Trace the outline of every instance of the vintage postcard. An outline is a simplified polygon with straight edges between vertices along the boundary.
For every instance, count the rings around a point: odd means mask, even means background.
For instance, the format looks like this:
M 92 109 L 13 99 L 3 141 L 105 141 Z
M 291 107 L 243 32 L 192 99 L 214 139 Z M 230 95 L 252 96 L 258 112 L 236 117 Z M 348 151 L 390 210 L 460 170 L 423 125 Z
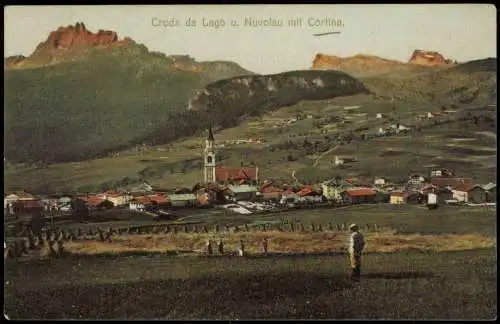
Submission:
M 192 320 L 300 319 L 485 320 L 497 317 L 496 199 L 497 147 L 497 7 L 486 4 L 403 4 L 397 5 L 250 5 L 4 6 L 4 315 L 7 319 Z

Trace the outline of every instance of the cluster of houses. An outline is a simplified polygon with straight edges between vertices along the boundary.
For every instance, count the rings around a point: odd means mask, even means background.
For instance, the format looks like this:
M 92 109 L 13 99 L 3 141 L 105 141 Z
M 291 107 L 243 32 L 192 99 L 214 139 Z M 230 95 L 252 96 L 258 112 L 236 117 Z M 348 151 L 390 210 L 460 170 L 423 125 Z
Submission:
M 224 182 L 204 184 L 198 184 L 193 187 L 174 190 L 163 190 L 144 184 L 135 187 L 114 190 L 101 193 L 70 196 L 47 196 L 30 194 L 23 191 L 10 193 L 4 196 L 4 207 L 7 214 L 15 214 L 19 212 L 34 212 L 53 211 L 72 212 L 84 209 L 98 209 L 125 208 L 142 211 L 154 206 L 175 207 L 211 207 L 239 201 L 255 201 L 294 205 L 311 203 L 334 202 L 345 204 L 362 204 L 379 203 L 402 204 L 426 204 L 429 193 L 435 194 L 439 204 L 458 203 L 468 203 L 473 204 L 496 203 L 496 184 L 490 183 L 485 185 L 475 184 L 468 178 L 455 177 L 449 170 L 434 170 L 429 177 L 411 174 L 405 186 L 399 187 L 393 185 L 383 178 L 377 178 L 370 184 L 359 183 L 353 179 L 336 179 L 313 185 L 297 185 L 277 184 L 268 180 L 258 184 L 257 174 L 241 167 L 241 170 L 233 170 L 232 175 L 219 170 L 217 180 L 226 179 Z
M 395 188 L 389 185 L 384 184 L 379 187 L 385 187 L 389 195 L 389 202 L 393 204 L 410 203 L 421 203 L 427 201 L 427 196 L 431 193 L 435 194 L 438 204 L 457 204 L 455 203 L 479 204 L 496 203 L 496 184 L 492 183 L 484 184 L 474 184 L 472 179 L 455 176 L 450 170 L 444 169 L 437 169 L 432 171 L 429 177 L 424 177 L 420 175 L 413 175 L 409 176 L 406 186 L 403 188 Z

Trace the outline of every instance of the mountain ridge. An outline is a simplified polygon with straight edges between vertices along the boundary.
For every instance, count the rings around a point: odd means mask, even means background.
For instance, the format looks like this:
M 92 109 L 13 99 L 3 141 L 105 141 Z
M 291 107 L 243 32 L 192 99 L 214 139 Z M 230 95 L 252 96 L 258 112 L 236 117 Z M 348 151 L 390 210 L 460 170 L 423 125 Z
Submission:
M 327 99 L 337 96 L 347 96 L 362 92 L 373 94 L 375 98 L 395 99 L 422 104 L 461 103 L 479 102 L 487 103 L 496 98 L 496 59 L 480 60 L 446 68 L 413 65 L 360 53 L 354 58 L 358 72 L 364 72 L 363 61 L 377 61 L 385 68 L 358 75 L 349 72 L 301 70 L 268 75 L 256 74 L 244 69 L 236 63 L 224 61 L 198 62 L 188 55 L 168 55 L 150 50 L 132 40 L 120 43 L 118 35 L 108 31 L 90 33 L 81 23 L 71 28 L 62 29 L 40 44 L 30 57 L 14 56 L 9 60 L 21 62 L 47 54 L 44 63 L 55 51 L 63 59 L 35 68 L 13 68 L 5 70 L 4 127 L 5 156 L 11 163 L 40 161 L 51 163 L 88 160 L 144 143 L 163 144 L 205 129 L 210 121 L 222 128 L 236 125 L 243 120 L 305 100 Z M 354 92 L 341 85 L 347 80 L 357 84 Z M 70 29 L 71 37 L 59 37 Z M 405 79 L 394 78 L 401 74 Z
M 241 67 L 238 63 L 223 60 L 209 61 L 197 61 L 188 55 L 167 55 L 163 53 L 155 51 L 150 51 L 144 44 L 140 44 L 129 37 L 119 38 L 118 33 L 111 30 L 104 30 L 100 29 L 95 33 L 88 30 L 83 22 L 76 22 L 75 25 L 62 26 L 51 32 L 45 41 L 40 42 L 29 56 L 15 55 L 4 58 L 4 70 L 29 69 L 33 69 L 70 62 L 85 60 L 94 55 L 101 55 L 104 53 L 111 55 L 118 51 L 126 51 L 137 54 L 150 55 L 165 59 L 165 65 L 170 68 L 185 71 L 190 71 L 204 73 L 209 73 L 216 67 L 220 70 L 225 70 L 227 75 L 255 74 L 254 73 Z
M 26 58 L 17 56 L 10 61 L 19 61 L 18 68 L 7 68 L 5 72 L 4 131 L 5 155 L 12 163 L 40 161 L 47 163 L 78 161 L 100 157 L 147 141 L 164 142 L 192 134 L 206 125 L 205 121 L 213 117 L 213 111 L 191 111 L 189 103 L 193 95 L 204 91 L 208 85 L 211 90 L 217 93 L 218 81 L 233 78 L 267 78 L 244 69 L 236 63 L 223 61 L 199 62 L 188 55 L 169 55 L 149 51 L 147 47 L 131 40 L 121 41 L 116 33 L 109 31 L 88 32 L 84 24 L 78 23 L 74 26 L 62 27 L 51 33 L 46 41 L 39 44 L 31 56 Z M 233 101 L 229 104 L 219 96 L 214 96 L 222 106 L 216 108 L 218 113 L 216 123 L 223 125 L 233 125 L 249 114 L 261 113 L 280 105 L 297 102 L 311 95 L 308 91 L 286 98 L 282 96 L 274 105 L 258 107 L 251 101 L 260 102 L 258 96 L 266 96 L 257 82 L 252 90 L 257 95 L 249 99 L 242 93 L 247 93 L 250 88 L 236 89 L 228 95 L 221 86 L 222 96 L 231 95 L 245 97 L 246 102 Z M 317 72 L 307 71 L 285 72 L 284 77 L 273 76 L 285 80 L 284 91 L 288 87 L 298 90 L 294 74 L 313 75 Z M 318 90 L 322 99 L 330 90 Z M 341 90 L 336 95 L 344 95 Z
M 316 54 L 312 62 L 311 70 L 338 70 L 346 72 L 355 77 L 364 77 L 378 75 L 400 73 L 417 73 L 446 68 L 454 66 L 450 60 L 445 60 L 443 56 L 437 52 L 433 51 L 429 51 L 415 50 L 410 58 L 407 62 L 389 59 L 374 55 L 362 53 L 347 57 L 342 57 L 333 55 L 329 55 L 321 53 Z

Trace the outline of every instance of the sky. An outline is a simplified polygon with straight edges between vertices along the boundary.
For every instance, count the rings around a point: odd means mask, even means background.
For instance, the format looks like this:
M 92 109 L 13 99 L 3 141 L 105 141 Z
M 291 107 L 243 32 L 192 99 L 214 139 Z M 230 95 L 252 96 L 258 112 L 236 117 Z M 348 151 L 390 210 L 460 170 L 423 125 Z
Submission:
M 363 53 L 406 62 L 414 49 L 438 51 L 447 58 L 462 62 L 496 56 L 496 6 L 489 4 L 434 4 L 358 5 L 180 5 L 148 6 L 142 5 L 126 6 L 4 6 L 4 55 L 30 55 L 39 43 L 46 40 L 50 32 L 61 26 L 73 25 L 77 22 L 84 22 L 88 30 L 95 33 L 100 29 L 117 31 L 119 38 L 128 37 L 147 46 L 149 50 L 162 52 L 168 55 L 189 55 L 199 61 L 226 60 L 233 61 L 250 71 L 267 74 L 292 70 L 309 69 L 316 54 L 320 53 L 345 57 Z M 252 26 L 259 21 L 266 21 L 274 25 Z M 312 35 L 333 31 L 341 33 L 321 36 Z M 196 22 L 196 26 L 185 26 L 188 19 Z M 289 25 L 289 21 L 296 21 L 296 25 Z

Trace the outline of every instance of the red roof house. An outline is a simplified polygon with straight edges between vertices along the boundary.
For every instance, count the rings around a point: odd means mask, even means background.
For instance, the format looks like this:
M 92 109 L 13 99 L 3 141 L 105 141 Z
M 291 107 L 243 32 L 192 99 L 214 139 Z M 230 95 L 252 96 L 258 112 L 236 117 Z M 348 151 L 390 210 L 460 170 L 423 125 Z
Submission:
M 374 196 L 376 195 L 376 191 L 370 188 L 351 188 L 346 190 L 346 192 L 351 196 Z
M 252 181 L 258 181 L 258 167 L 253 168 L 245 167 L 216 167 L 215 172 L 216 182 L 235 181 L 239 181 L 243 180 Z
M 19 207 L 23 209 L 24 210 L 41 210 L 43 209 L 43 205 L 42 201 L 38 200 L 19 200 L 18 203 L 19 203 Z
M 436 178 L 431 178 L 431 184 L 437 187 L 450 187 L 454 189 L 458 187 L 468 186 L 472 187 L 472 179 L 468 178 L 445 177 L 444 177 L 434 177 Z
M 77 198 L 83 201 L 87 204 L 87 206 L 94 208 L 99 207 L 105 207 L 107 208 L 112 207 L 115 205 L 110 201 L 97 196 L 82 196 Z
M 304 186 L 302 189 L 297 192 L 297 196 L 298 195 L 301 197 L 309 196 L 314 195 L 321 195 L 321 193 L 316 189 L 311 186 Z
M 453 186 L 453 190 L 463 192 L 468 192 L 473 189 L 474 186 L 473 186 L 472 182 L 464 182 L 459 184 L 454 187 Z
M 262 193 L 270 193 L 279 192 L 283 192 L 283 190 L 275 186 L 271 183 L 267 183 L 262 185 L 261 184 L 259 192 L 260 191 Z
M 374 203 L 377 192 L 374 190 L 370 188 L 351 188 L 346 190 L 341 194 L 346 202 L 354 204 L 367 203 Z
M 165 195 L 159 194 L 154 194 L 156 195 L 151 195 L 146 197 L 152 202 L 158 204 L 164 204 L 169 202 L 169 200 Z
M 131 203 L 146 205 L 147 204 L 151 204 L 152 202 L 148 197 L 144 196 L 138 196 L 131 200 Z

